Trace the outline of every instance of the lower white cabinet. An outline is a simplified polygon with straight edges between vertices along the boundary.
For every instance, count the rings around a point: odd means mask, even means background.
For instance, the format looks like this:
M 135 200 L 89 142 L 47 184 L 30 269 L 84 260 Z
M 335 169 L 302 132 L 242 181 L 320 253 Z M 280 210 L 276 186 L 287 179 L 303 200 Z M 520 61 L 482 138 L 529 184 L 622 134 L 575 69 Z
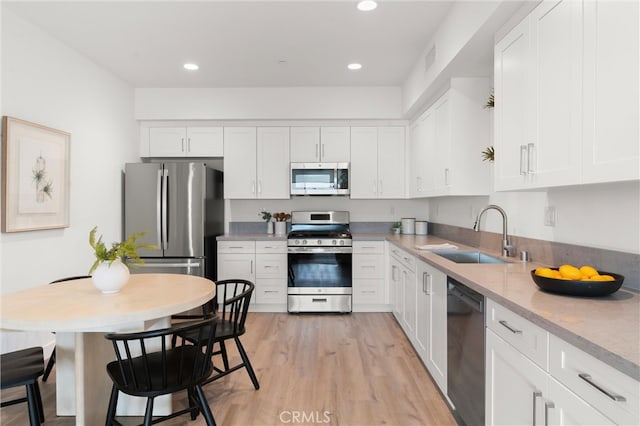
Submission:
M 218 279 L 245 279 L 254 283 L 255 287 L 250 306 L 250 311 L 286 312 L 287 274 L 287 264 L 286 241 L 218 241 Z
M 416 348 L 425 365 L 444 394 L 447 392 L 447 278 L 445 273 L 422 261 L 418 261 L 416 269 L 417 286 L 416 341 Z
M 416 312 L 417 308 L 416 295 L 416 271 L 415 273 L 416 260 L 413 255 L 393 245 L 390 245 L 390 256 L 396 260 L 397 276 L 396 299 L 394 303 L 394 313 L 398 309 L 397 319 L 411 342 L 415 344 Z
M 549 425 L 610 425 L 614 424 L 635 425 L 639 424 L 640 383 L 552 334 L 540 329 L 511 311 L 488 300 L 487 312 L 502 320 L 495 322 L 491 317 L 487 317 L 486 342 L 486 385 L 485 417 L 487 425 L 513 425 L 518 424 Z M 540 344 L 532 345 L 537 340 Z
M 353 297 L 353 311 L 388 311 L 385 263 L 384 241 L 353 241 L 352 285 Z

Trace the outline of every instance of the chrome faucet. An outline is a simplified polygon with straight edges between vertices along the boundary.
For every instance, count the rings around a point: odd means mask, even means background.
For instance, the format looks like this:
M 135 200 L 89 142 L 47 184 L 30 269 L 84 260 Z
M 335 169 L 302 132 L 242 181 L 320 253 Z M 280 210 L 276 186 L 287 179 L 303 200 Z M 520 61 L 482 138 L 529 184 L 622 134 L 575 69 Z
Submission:
M 473 227 L 474 231 L 478 232 L 480 227 L 480 221 L 481 217 L 486 211 L 491 209 L 496 210 L 501 214 L 503 221 L 502 249 L 503 256 L 507 257 L 512 256 L 513 246 L 510 245 L 507 233 L 507 215 L 505 211 L 500 207 L 492 204 L 487 206 L 479 212 L 477 216 Z

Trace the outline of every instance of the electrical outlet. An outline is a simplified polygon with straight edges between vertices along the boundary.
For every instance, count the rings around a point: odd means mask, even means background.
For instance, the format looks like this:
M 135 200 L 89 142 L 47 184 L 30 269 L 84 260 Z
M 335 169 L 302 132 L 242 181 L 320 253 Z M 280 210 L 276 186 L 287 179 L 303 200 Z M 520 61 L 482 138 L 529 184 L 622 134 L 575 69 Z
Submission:
M 395 206 L 393 205 L 391 205 L 390 210 L 390 215 L 394 215 L 395 213 Z
M 544 225 L 546 226 L 555 227 L 556 223 L 556 210 L 554 206 L 548 206 L 545 208 Z

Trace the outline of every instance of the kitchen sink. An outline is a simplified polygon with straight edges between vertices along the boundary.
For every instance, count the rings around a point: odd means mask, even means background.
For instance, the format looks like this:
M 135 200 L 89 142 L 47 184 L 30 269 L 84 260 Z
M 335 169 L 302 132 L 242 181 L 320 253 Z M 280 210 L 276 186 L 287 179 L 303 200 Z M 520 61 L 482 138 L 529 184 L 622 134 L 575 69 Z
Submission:
M 457 250 L 453 251 L 434 251 L 434 253 L 456 263 L 486 264 L 500 264 L 509 263 L 508 261 L 492 256 L 486 254 L 479 251 L 460 251 Z

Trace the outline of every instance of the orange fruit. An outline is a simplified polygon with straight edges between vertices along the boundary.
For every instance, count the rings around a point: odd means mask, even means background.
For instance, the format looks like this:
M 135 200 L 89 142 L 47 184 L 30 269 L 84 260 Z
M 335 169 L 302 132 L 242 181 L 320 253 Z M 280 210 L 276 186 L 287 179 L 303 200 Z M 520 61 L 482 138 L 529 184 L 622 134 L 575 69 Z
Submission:
M 540 267 L 542 268 L 537 268 L 535 271 L 535 275 L 548 278 L 555 278 L 554 270 L 553 272 L 550 268 Z
M 615 279 L 613 276 L 604 274 L 606 275 L 595 275 L 590 278 L 591 281 L 614 281 Z
M 598 271 L 594 268 L 593 267 L 588 265 L 583 265 L 585 266 L 581 266 L 579 270 L 582 276 L 588 278 L 589 278 L 595 275 L 598 275 Z
M 579 280 L 583 277 L 579 269 L 572 265 L 566 264 L 559 267 L 559 271 L 562 277 L 571 280 Z

